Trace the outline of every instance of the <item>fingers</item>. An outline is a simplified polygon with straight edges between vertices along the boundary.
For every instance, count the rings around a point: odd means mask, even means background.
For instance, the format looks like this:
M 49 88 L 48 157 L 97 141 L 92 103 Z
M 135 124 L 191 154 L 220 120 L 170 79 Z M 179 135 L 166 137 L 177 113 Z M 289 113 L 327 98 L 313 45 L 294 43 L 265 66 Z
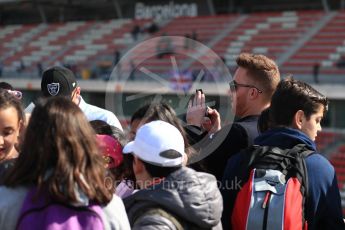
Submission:
M 205 96 L 200 90 L 196 91 L 195 95 L 188 103 L 188 107 L 186 117 L 187 123 L 190 124 L 195 125 L 200 127 L 202 123 L 202 120 L 205 115 L 205 108 L 206 110 L 205 101 Z
M 212 123 L 211 121 L 208 117 L 204 117 L 202 123 L 202 125 L 203 129 L 209 132 L 212 128 Z
M 208 112 L 208 117 L 210 118 L 212 125 L 212 130 L 211 128 L 210 132 L 214 133 L 220 130 L 221 128 L 221 121 L 219 112 L 215 109 L 209 109 Z
M 188 104 L 188 108 L 191 108 L 193 104 L 193 100 L 189 100 Z
M 196 106 L 197 104 L 197 99 L 199 92 L 196 92 L 195 96 L 194 94 L 193 102 L 192 106 Z
M 215 122 L 213 121 L 220 119 L 220 115 L 218 111 L 215 109 L 209 109 L 208 112 L 208 116 L 212 121 L 213 124 Z
M 201 95 L 201 107 L 206 108 L 205 101 L 205 95 L 203 92 Z
M 202 106 L 202 98 L 204 98 L 205 97 L 203 93 L 201 91 L 197 91 L 195 95 L 196 101 L 195 107 L 196 106 Z
M 191 101 L 193 102 L 192 105 L 192 106 L 196 106 L 204 108 L 206 107 L 205 104 L 205 94 L 200 91 L 197 91 L 194 96 L 193 100 Z
M 205 103 L 206 108 L 205 111 L 205 117 L 206 117 L 210 116 L 208 115 L 210 110 L 211 110 L 211 108 L 207 106 L 206 105 Z

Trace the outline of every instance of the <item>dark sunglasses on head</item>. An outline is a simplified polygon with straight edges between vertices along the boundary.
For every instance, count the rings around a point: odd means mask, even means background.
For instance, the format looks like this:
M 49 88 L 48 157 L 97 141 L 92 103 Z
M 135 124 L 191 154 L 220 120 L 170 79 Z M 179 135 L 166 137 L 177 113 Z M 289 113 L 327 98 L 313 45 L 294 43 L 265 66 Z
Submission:
M 262 93 L 262 91 L 255 86 L 246 84 L 242 84 L 238 83 L 234 80 L 230 82 L 229 81 L 230 90 L 234 92 L 235 91 L 236 91 L 238 87 L 254 88 L 260 93 Z

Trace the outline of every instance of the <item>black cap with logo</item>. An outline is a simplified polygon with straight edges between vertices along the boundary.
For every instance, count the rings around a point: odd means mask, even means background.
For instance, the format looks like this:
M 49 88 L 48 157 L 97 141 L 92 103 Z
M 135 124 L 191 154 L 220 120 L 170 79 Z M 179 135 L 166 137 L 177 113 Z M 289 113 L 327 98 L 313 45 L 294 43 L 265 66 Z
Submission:
M 72 71 L 64 67 L 60 66 L 54 66 L 47 69 L 43 72 L 41 84 L 41 91 L 45 97 L 56 96 L 66 96 L 70 97 L 72 94 L 73 90 L 77 87 L 77 83 L 75 77 L 75 76 Z

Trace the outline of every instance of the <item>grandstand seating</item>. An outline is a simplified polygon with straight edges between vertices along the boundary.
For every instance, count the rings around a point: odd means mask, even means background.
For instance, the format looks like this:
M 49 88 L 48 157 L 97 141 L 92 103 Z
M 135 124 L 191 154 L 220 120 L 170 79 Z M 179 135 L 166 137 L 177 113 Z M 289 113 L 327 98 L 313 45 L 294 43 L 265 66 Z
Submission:
M 82 46 L 78 49 L 74 49 L 73 51 L 68 51 L 69 55 L 64 55 L 60 58 L 67 62 L 72 61 L 76 58 L 81 58 L 83 63 L 85 67 L 90 66 L 96 62 L 103 59 L 99 57 L 108 57 L 108 59 L 112 60 L 115 51 L 119 51 L 124 49 L 129 46 L 133 45 L 134 41 L 130 33 L 134 26 L 137 25 L 140 27 L 144 27 L 146 24 L 151 23 L 151 20 L 141 20 L 139 21 L 126 19 L 120 20 L 112 20 L 104 22 L 99 22 L 90 30 L 75 42 L 75 43 Z
M 332 164 L 335 168 L 337 172 L 338 176 L 339 186 L 342 187 L 345 185 L 345 145 L 341 145 L 337 150 L 335 154 L 333 154 L 330 160 Z
M 339 146 L 336 152 L 336 153 L 333 154 L 330 160 L 330 161 L 334 167 L 337 174 L 338 185 L 340 190 L 340 195 L 341 195 L 343 211 L 343 212 L 345 216 L 345 145 L 340 145 L 342 146 Z
M 307 13 L 303 12 L 262 13 L 251 14 L 237 27 L 231 31 L 220 41 L 212 48 L 219 56 L 224 57 L 228 66 L 235 66 L 235 59 L 239 52 L 245 52 L 265 54 L 275 60 L 276 60 L 293 45 L 294 41 L 304 35 L 324 14 L 324 13 L 317 11 L 312 11 Z M 194 68 L 201 67 L 196 62 Z
M 137 22 L 129 20 L 111 20 L 104 22 L 70 22 L 59 24 L 45 24 L 25 26 L 7 26 L 1 31 L 0 36 L 3 45 L 0 54 L 6 57 L 4 64 L 8 69 L 13 70 L 19 67 L 21 60 L 26 67 L 31 67 L 40 62 L 46 66 L 59 62 L 63 63 L 72 62 L 79 64 L 91 60 L 96 55 L 112 54 L 117 49 L 121 49 L 125 45 L 132 42 L 128 33 L 132 28 L 132 23 L 144 24 L 146 21 Z M 13 49 L 4 49 L 8 47 Z
M 135 24 L 142 27 L 152 20 L 110 20 L 105 22 L 70 22 L 61 24 L 57 24 L 22 26 L 5 26 L 0 34 L 0 39 L 14 45 L 8 45 L 11 49 L 11 55 L 4 55 L 10 50 L 2 48 L 0 54 L 6 57 L 4 63 L 6 69 L 13 70 L 17 69 L 22 59 L 25 66 L 31 67 L 40 62 L 45 66 L 59 62 L 63 63 L 68 62 L 73 62 L 83 66 L 91 67 L 94 61 L 101 60 L 105 56 L 107 57 L 112 56 L 115 50 L 124 50 L 132 45 L 134 42 L 129 34 Z M 218 16 L 216 17 L 205 17 L 191 18 L 187 17 L 177 18 L 171 21 L 154 36 L 167 34 L 165 35 L 183 36 L 186 34 L 192 35 L 193 31 L 197 36 L 198 41 L 206 43 L 226 27 L 230 20 L 235 16 Z M 152 60 L 146 60 L 145 64 L 151 69 L 159 71 L 166 71 L 167 67 L 171 66 L 170 59 L 164 58 L 159 60 L 152 57 Z M 173 45 L 176 50 L 183 49 L 184 45 L 182 41 Z M 17 44 L 15 39 L 22 32 L 24 39 L 20 40 L 21 44 Z M 26 36 L 25 32 L 30 29 L 31 38 Z M 155 49 L 154 44 L 151 49 Z M 141 52 L 143 56 L 147 54 Z
M 316 142 L 317 146 L 317 149 L 321 152 L 331 145 L 332 144 L 336 142 L 340 139 L 340 135 L 336 133 L 332 132 L 322 131 L 324 132 L 319 132 L 315 142 Z
M 154 36 L 168 35 L 169 36 L 183 36 L 188 35 L 191 37 L 195 32 L 197 41 L 206 44 L 216 36 L 227 27 L 230 23 L 237 16 L 231 15 L 229 16 L 213 16 L 197 17 L 193 18 L 189 17 L 184 17 L 176 18 L 171 21 L 158 32 Z M 140 49 L 136 52 L 141 53 L 132 61 L 136 62 L 144 58 L 146 59 L 144 63 L 141 63 L 148 69 L 157 73 L 162 73 L 171 71 L 172 67 L 172 62 L 168 56 L 159 60 L 155 56 L 149 57 L 147 52 L 143 52 L 142 53 Z M 179 55 L 177 59 L 182 64 L 188 57 L 188 55 L 193 55 L 195 51 L 192 49 L 188 50 L 185 46 L 185 42 L 183 39 L 173 40 L 173 47 L 175 52 L 179 53 L 183 53 L 186 55 Z M 155 52 L 157 44 L 150 44 L 152 51 Z
M 3 57 L 9 56 L 11 51 L 14 50 L 18 49 L 23 41 L 24 41 L 29 37 L 33 36 L 34 32 L 36 31 L 32 28 L 36 27 L 32 25 L 24 25 L 26 26 L 20 25 L 11 25 L 1 28 L 0 33 L 0 47 L 1 53 Z
M 28 32 L 33 36 L 26 36 L 27 33 L 20 35 L 21 41 L 8 57 L 5 60 L 3 64 L 11 69 L 15 69 L 19 66 L 21 61 L 22 61 L 25 66 L 30 67 L 35 66 L 39 61 L 44 63 L 49 61 L 58 53 L 65 49 L 68 44 L 75 38 L 79 36 L 83 32 L 89 28 L 93 24 L 90 22 L 66 22 L 68 23 L 45 25 L 45 24 L 33 26 L 29 27 L 32 29 Z M 9 44 L 13 44 L 16 38 L 9 41 Z
M 160 34 L 172 35 L 177 36 L 183 36 L 187 35 L 187 34 L 191 36 L 194 31 L 197 35 L 197 41 L 201 42 L 205 44 L 209 41 L 216 35 L 229 25 L 229 24 L 234 18 L 234 16 L 229 15 L 227 16 L 211 16 L 195 17 L 193 18 L 189 17 L 185 17 L 175 18 L 160 31 Z
M 29 71 L 36 71 L 36 63 L 42 63 L 44 67 L 58 62 L 72 62 L 83 68 L 91 69 L 98 61 L 106 60 L 111 62 L 115 50 L 126 51 L 136 43 L 129 34 L 135 24 L 143 27 L 152 20 L 142 20 L 138 21 L 127 19 L 118 19 L 105 21 L 87 21 L 52 24 L 22 25 L 10 25 L 0 27 L 0 53 L 5 70 L 14 71 L 23 63 Z M 229 66 L 234 65 L 234 61 L 239 52 L 245 52 L 262 53 L 276 60 L 291 49 L 297 40 L 305 36 L 308 31 L 319 23 L 327 14 L 321 11 L 293 12 L 254 13 L 245 16 L 236 14 L 216 16 L 184 17 L 176 18 L 161 27 L 152 37 L 163 35 L 190 36 L 195 32 L 197 36 L 197 40 L 208 46 L 221 57 L 224 57 Z M 345 33 L 343 29 L 345 25 L 345 12 L 340 11 L 335 13 L 333 18 L 321 28 L 319 32 L 310 39 L 285 62 L 281 66 L 282 73 L 311 74 L 313 66 L 318 62 L 321 67 L 319 71 L 323 74 L 345 74 L 345 69 L 337 68 L 337 64 L 345 51 Z M 153 72 L 166 73 L 172 69 L 172 64 L 169 57 L 158 59 L 154 57 L 148 57 L 148 52 L 143 52 L 139 49 L 132 61 L 136 64 L 143 59 L 147 59 L 140 64 Z M 185 45 L 181 40 L 174 44 L 174 50 L 185 54 L 179 56 L 179 61 L 185 64 L 184 68 L 197 69 L 205 68 L 205 63 L 195 62 L 188 62 L 189 56 L 197 51 L 185 50 Z M 199 55 L 198 60 L 202 59 L 208 61 L 210 66 L 214 65 L 214 59 L 207 60 L 208 53 Z M 246 18 L 232 29 L 228 29 L 242 17 Z M 156 44 L 151 44 L 149 49 L 156 50 Z M 220 38 L 218 42 L 212 43 L 215 38 Z
M 304 35 L 304 33 L 324 14 L 320 12 L 309 12 L 306 14 L 303 12 L 283 12 L 281 13 L 262 13 L 252 14 L 238 27 L 233 31 L 232 31 L 215 47 L 215 51 L 221 55 L 225 56 L 228 65 L 234 65 L 234 59 L 239 52 L 247 52 L 264 54 L 276 60 L 280 55 L 288 50 L 297 38 Z
M 311 39 L 294 55 L 284 64 L 282 69 L 287 72 L 296 73 L 307 74 L 311 74 L 313 66 L 317 63 L 320 65 L 320 73 L 329 75 L 336 74 L 345 74 L 345 68 L 337 68 L 337 64 L 341 58 L 345 53 L 345 12 L 339 11 L 334 18 L 330 21 Z

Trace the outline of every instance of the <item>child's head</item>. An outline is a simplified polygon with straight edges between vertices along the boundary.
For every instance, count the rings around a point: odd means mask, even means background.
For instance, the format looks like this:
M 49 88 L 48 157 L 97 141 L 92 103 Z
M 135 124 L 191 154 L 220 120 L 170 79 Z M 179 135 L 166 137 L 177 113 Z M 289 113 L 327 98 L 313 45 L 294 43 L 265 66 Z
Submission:
M 6 82 L 0 82 L 0 89 L 13 90 L 14 90 L 13 86 L 10 84 Z
M 123 157 L 122 150 L 123 146 L 117 139 L 112 136 L 108 135 L 103 135 L 97 134 L 97 139 L 101 154 L 103 159 L 104 167 L 110 172 L 110 176 L 111 176 L 113 180 L 121 180 L 124 172 L 123 171 Z
M 164 102 L 158 103 L 153 103 L 145 105 L 137 110 L 133 115 L 131 119 L 131 125 L 130 140 L 134 139 L 136 132 L 141 126 L 147 123 L 158 120 L 164 121 L 170 123 L 178 129 L 182 135 L 184 139 L 185 147 L 187 155 L 189 156 L 195 153 L 195 150 L 191 147 L 187 138 L 187 135 L 184 129 L 173 108 Z
M 0 90 L 0 162 L 17 157 L 18 153 L 17 149 L 15 147 L 19 140 L 20 130 L 21 132 L 22 125 L 25 119 L 23 110 L 19 99 L 6 91 L 8 90 Z
M 93 120 L 89 122 L 92 127 L 96 133 L 97 134 L 112 135 L 112 129 L 111 125 L 110 125 L 106 122 L 102 120 Z
M 111 187 L 108 180 L 105 182 L 109 183 L 106 186 L 113 189 L 118 183 L 122 180 L 132 180 L 135 178 L 132 169 L 131 164 L 128 163 L 130 160 L 128 156 L 122 154 L 122 149 L 125 144 L 127 144 L 127 140 L 123 132 L 119 129 L 106 123 L 106 122 L 98 120 L 89 121 L 94 130 L 97 134 L 97 139 L 103 158 L 105 168 L 107 169 L 109 174 L 106 176 L 110 176 L 112 180 Z
M 105 135 L 109 135 L 113 137 L 118 140 L 123 147 L 128 142 L 126 137 L 123 131 L 116 127 L 108 124 L 107 122 L 100 120 L 92 120 L 94 121 L 90 121 L 90 123 L 92 127 L 96 133 L 97 134 Z
M 109 202 L 111 195 L 104 185 L 104 181 L 105 171 L 103 167 L 103 162 L 98 150 L 94 132 L 81 109 L 68 98 L 55 97 L 37 102 L 26 131 L 22 152 L 19 157 L 14 168 L 5 180 L 5 184 L 9 186 L 25 185 L 35 185 L 39 188 L 46 187 L 49 191 L 53 199 L 64 203 L 79 202 L 75 192 L 76 186 L 90 199 L 102 204 Z
M 174 110 L 167 104 L 163 102 L 159 102 L 161 103 L 153 103 L 147 104 L 139 108 L 133 115 L 131 119 L 131 124 L 130 137 L 129 139 L 133 140 L 135 136 L 136 132 L 137 129 L 144 124 L 152 121 L 159 120 L 165 121 L 173 125 L 178 128 L 178 129 L 183 130 L 183 129 L 178 119 Z
M 313 140 L 315 140 L 318 131 L 321 131 L 321 127 L 320 123 L 324 115 L 328 109 L 328 99 L 323 95 L 306 83 L 289 78 L 280 82 L 272 98 L 269 115 L 270 119 L 270 124 L 275 127 L 279 126 L 283 126 L 295 128 L 303 132 Z
M 97 140 L 100 147 L 104 163 L 105 168 L 110 169 L 112 169 L 118 167 L 123 161 L 122 149 L 123 147 L 118 140 L 113 137 L 109 135 L 103 135 L 97 134 Z
M 134 140 L 130 142 L 124 147 L 123 152 L 125 155 L 130 154 L 135 157 L 132 166 L 138 183 L 140 188 L 146 188 L 145 184 L 153 178 L 161 178 L 169 175 L 183 166 L 185 157 L 185 145 L 183 136 L 177 128 L 169 123 L 160 120 L 156 120 L 145 124 L 138 129 L 138 132 Z

